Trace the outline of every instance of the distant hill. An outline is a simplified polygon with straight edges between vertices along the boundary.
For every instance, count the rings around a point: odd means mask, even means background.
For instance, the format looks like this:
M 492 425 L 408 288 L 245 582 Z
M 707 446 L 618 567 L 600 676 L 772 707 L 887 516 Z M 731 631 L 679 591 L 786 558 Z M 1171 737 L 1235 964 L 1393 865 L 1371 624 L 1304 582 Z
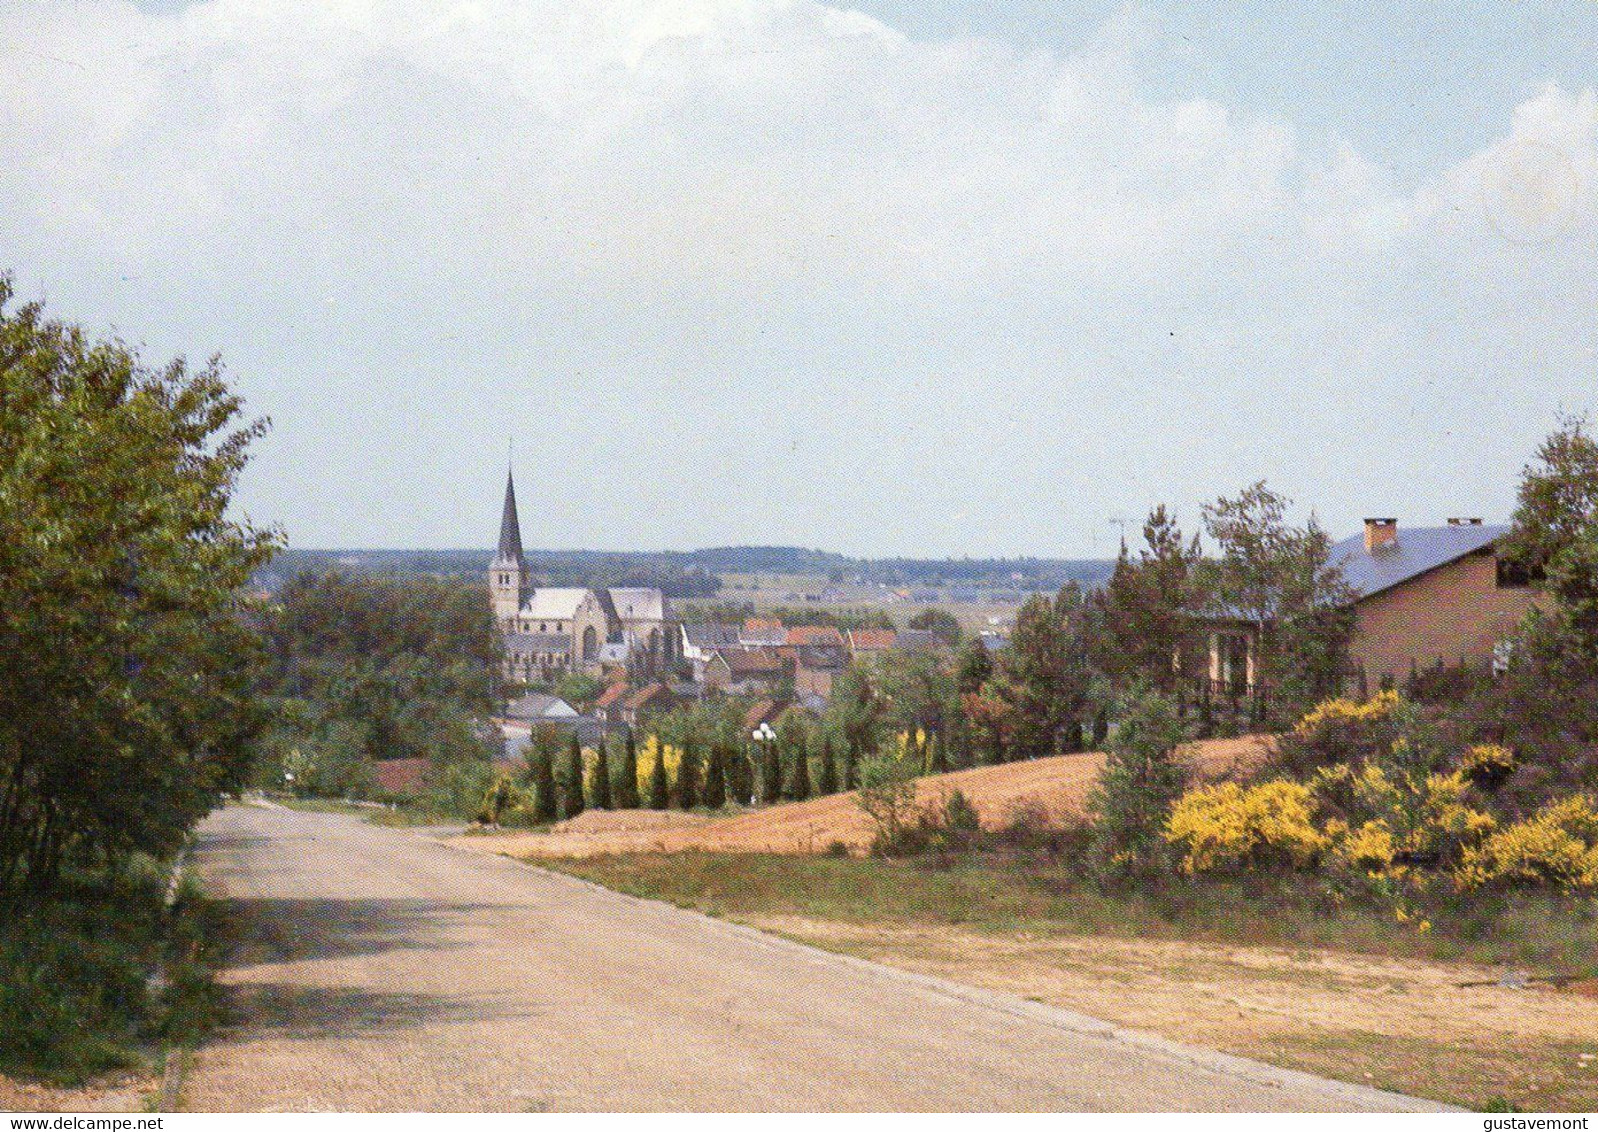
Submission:
M 683 552 L 623 552 L 580 550 L 529 550 L 527 564 L 551 585 L 656 586 L 672 597 L 710 597 L 719 592 L 722 574 L 815 574 L 837 580 L 934 587 L 947 584 L 1026 590 L 1053 590 L 1071 580 L 1088 587 L 1102 583 L 1113 569 L 1113 561 L 1093 559 L 995 558 L 975 559 L 855 558 L 815 549 L 767 546 L 710 548 Z M 375 550 L 369 549 L 332 550 L 289 548 L 256 578 L 261 586 L 271 591 L 299 572 L 336 570 L 481 578 L 493 553 L 488 549 Z

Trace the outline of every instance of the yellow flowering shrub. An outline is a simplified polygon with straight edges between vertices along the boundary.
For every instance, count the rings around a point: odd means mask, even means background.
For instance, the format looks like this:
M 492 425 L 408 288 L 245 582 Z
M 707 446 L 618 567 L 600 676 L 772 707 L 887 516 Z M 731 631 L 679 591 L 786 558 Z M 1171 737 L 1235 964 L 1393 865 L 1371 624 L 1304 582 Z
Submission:
M 1311 738 L 1326 728 L 1354 724 L 1367 724 L 1389 720 L 1401 702 L 1397 691 L 1383 690 L 1363 702 L 1349 697 L 1336 697 L 1322 702 L 1301 718 L 1294 728 L 1294 734 L 1301 738 Z
M 1181 868 L 1189 873 L 1268 862 L 1285 862 L 1301 868 L 1328 846 L 1328 839 L 1313 826 L 1314 798 L 1308 785 L 1285 780 L 1275 780 L 1247 788 L 1231 782 L 1195 788 L 1175 802 L 1163 836 L 1182 851 Z
M 1462 890 L 1494 885 L 1554 884 L 1569 889 L 1598 888 L 1598 807 L 1590 795 L 1575 795 L 1546 805 L 1528 818 L 1501 828 L 1465 853 L 1454 878 Z

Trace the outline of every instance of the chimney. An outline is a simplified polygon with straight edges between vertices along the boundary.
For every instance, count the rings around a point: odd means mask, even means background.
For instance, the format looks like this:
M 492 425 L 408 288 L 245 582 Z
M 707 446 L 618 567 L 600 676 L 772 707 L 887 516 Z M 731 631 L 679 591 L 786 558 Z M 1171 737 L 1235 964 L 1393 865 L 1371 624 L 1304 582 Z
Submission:
M 1484 523 L 1482 517 L 1451 517 L 1447 519 L 1448 526 L 1480 526 Z
M 1365 532 L 1364 541 L 1367 552 L 1374 552 L 1378 549 L 1396 544 L 1398 536 L 1397 518 L 1365 518 Z

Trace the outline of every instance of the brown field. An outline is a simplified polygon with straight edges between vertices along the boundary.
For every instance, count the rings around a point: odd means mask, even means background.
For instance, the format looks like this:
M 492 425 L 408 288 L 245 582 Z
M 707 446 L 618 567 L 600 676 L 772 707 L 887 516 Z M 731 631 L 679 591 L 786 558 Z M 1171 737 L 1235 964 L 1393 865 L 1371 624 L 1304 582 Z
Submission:
M 549 832 L 467 836 L 450 839 L 453 844 L 518 857 L 584 857 L 619 853 L 701 851 L 800 854 L 824 852 L 840 844 L 856 854 L 869 848 L 874 829 L 850 792 L 775 806 L 723 818 L 643 811 L 592 812 L 553 827 Z M 1103 763 L 1103 754 L 1087 753 L 970 769 L 919 779 L 917 801 L 926 804 L 957 788 L 973 801 L 986 828 L 1002 828 L 1021 808 L 1042 808 L 1054 824 L 1082 816 L 1086 797 Z M 1194 742 L 1183 753 L 1201 775 L 1212 777 L 1256 765 L 1269 754 L 1271 739 L 1261 736 Z

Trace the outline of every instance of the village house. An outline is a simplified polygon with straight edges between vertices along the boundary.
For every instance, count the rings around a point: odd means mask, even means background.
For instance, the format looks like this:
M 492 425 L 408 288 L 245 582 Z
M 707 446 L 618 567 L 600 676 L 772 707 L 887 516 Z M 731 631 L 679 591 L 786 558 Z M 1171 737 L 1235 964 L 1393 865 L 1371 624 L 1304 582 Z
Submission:
M 1510 529 L 1474 518 L 1449 520 L 1446 526 L 1403 528 L 1392 518 L 1367 518 L 1362 533 L 1336 543 L 1329 554 L 1354 592 L 1355 629 L 1350 646 L 1349 684 L 1361 692 L 1396 683 L 1435 665 L 1492 664 L 1503 661 L 1508 641 L 1533 604 L 1528 572 L 1498 555 L 1497 543 Z M 1216 693 L 1235 696 L 1251 693 L 1257 685 L 1255 632 L 1243 622 L 1216 621 L 1208 629 L 1208 679 Z

